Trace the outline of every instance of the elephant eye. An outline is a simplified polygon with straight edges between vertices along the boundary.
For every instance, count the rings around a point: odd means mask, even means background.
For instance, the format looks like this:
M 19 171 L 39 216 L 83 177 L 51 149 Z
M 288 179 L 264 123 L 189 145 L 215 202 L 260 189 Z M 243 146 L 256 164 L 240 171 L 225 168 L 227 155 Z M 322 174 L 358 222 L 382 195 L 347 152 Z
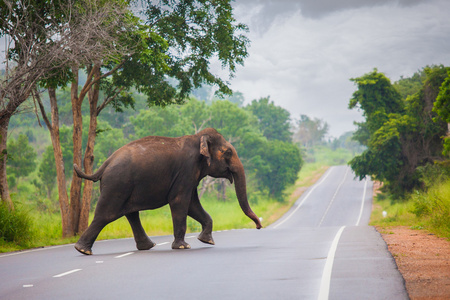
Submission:
M 227 149 L 224 154 L 225 157 L 227 158 L 231 158 L 232 156 L 232 150 L 231 149 Z

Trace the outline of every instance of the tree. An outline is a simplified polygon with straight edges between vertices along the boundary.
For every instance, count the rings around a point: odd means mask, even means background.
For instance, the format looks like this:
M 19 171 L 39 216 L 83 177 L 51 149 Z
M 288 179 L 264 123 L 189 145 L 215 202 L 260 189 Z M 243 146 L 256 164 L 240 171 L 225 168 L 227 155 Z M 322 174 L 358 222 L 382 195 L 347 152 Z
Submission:
M 73 162 L 81 165 L 82 145 L 82 127 L 81 106 L 86 95 L 91 101 L 90 109 L 92 122 L 90 129 L 90 134 L 95 136 L 97 108 L 96 103 L 100 80 L 108 76 L 121 65 L 122 61 L 119 60 L 118 65 L 102 74 L 100 70 L 103 60 L 113 61 L 122 55 L 133 53 L 133 49 L 124 47 L 120 37 L 121 32 L 128 33 L 135 24 L 137 19 L 129 12 L 127 3 L 121 1 L 111 2 L 93 1 L 78 1 L 74 3 L 70 19 L 62 21 L 62 25 L 71 31 L 75 31 L 79 28 L 84 29 L 80 35 L 84 38 L 76 47 L 68 47 L 67 50 L 79 59 L 73 60 L 62 68 L 41 79 L 40 84 L 47 88 L 50 101 L 51 119 L 48 118 L 45 108 L 37 91 L 32 94 L 38 103 L 44 120 L 50 132 L 54 151 L 58 185 L 59 198 L 62 220 L 63 236 L 71 236 L 78 232 L 81 217 L 83 225 L 87 226 L 89 207 L 80 201 L 81 191 L 81 179 L 76 176 L 72 176 L 72 181 L 69 198 L 67 194 L 65 174 L 65 162 L 62 153 L 60 137 L 58 102 L 56 96 L 56 87 L 65 86 L 68 81 L 72 82 L 70 87 L 73 127 L 72 141 L 73 149 Z M 78 81 L 79 71 L 83 66 L 87 66 L 88 74 L 85 84 L 79 92 Z M 93 143 L 88 140 L 87 161 L 93 160 Z M 121 90 L 118 90 L 115 94 L 120 94 Z M 68 169 L 73 174 L 72 167 Z M 88 190 L 91 184 L 86 184 Z M 110 101 L 108 97 L 104 101 Z
M 301 115 L 294 129 L 294 133 L 293 137 L 294 141 L 298 143 L 302 146 L 306 148 L 312 148 L 317 145 L 323 142 L 324 139 L 328 132 L 329 127 L 327 123 L 322 120 L 316 118 L 312 119 L 306 115 Z
M 358 84 L 358 90 L 350 101 L 350 108 L 360 104 L 367 121 L 359 124 L 359 129 L 353 137 L 368 147 L 364 152 L 350 161 L 351 167 L 360 178 L 370 175 L 386 183 L 386 185 L 393 194 L 399 196 L 405 192 L 421 186 L 421 180 L 416 168 L 440 159 L 440 153 L 443 149 L 439 138 L 445 133 L 446 125 L 441 121 L 435 122 L 437 115 L 431 111 L 440 86 L 446 77 L 446 69 L 439 67 L 426 67 L 424 71 L 425 77 L 421 89 L 413 95 L 407 95 L 404 101 L 384 74 L 375 71 L 353 80 Z
M 10 152 L 7 163 L 7 169 L 8 173 L 18 178 L 28 176 L 36 167 L 36 160 L 37 154 L 33 147 L 29 144 L 28 137 L 24 134 L 20 134 L 16 140 L 10 140 L 7 146 Z
M 269 96 L 265 98 L 261 98 L 258 100 L 254 100 L 245 108 L 250 111 L 258 118 L 258 122 L 260 130 L 262 131 L 264 136 L 271 140 L 275 139 L 283 141 L 290 142 L 292 137 L 292 133 L 290 131 L 290 113 L 286 110 L 281 107 L 277 106 L 271 101 Z
M 266 165 L 256 171 L 256 175 L 260 182 L 260 186 L 269 188 L 269 194 L 275 198 L 281 200 L 285 188 L 289 185 L 294 184 L 298 177 L 298 174 L 303 164 L 299 148 L 291 143 L 275 140 L 268 140 L 264 148 L 260 148 L 259 153 L 263 161 L 265 161 Z
M 0 3 L 0 36 L 8 36 L 10 41 L 7 45 L 6 58 L 6 70 L 0 81 L 0 193 L 1 201 L 6 202 L 11 210 L 13 206 L 10 197 L 6 177 L 6 165 L 8 153 L 7 146 L 8 127 L 11 116 L 18 112 L 19 107 L 26 101 L 38 81 L 48 76 L 54 71 L 65 67 L 69 60 L 74 62 L 78 60 L 70 51 L 65 51 L 79 45 L 85 36 L 80 28 L 73 28 L 69 31 L 67 27 L 61 26 L 64 19 L 70 18 L 72 2 L 60 1 L 38 1 L 34 0 L 24 1 L 15 1 L 5 0 Z

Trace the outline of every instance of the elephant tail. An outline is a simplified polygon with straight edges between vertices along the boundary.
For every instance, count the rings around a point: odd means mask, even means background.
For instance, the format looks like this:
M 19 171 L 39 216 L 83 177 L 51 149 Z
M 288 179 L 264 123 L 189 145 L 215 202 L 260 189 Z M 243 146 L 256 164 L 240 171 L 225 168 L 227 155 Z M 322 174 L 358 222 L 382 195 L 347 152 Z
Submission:
M 100 180 L 106 167 L 109 164 L 104 163 L 99 169 L 97 172 L 91 175 L 88 175 L 83 172 L 77 164 L 74 164 L 73 166 L 78 176 L 78 177 L 93 181 L 94 182 Z

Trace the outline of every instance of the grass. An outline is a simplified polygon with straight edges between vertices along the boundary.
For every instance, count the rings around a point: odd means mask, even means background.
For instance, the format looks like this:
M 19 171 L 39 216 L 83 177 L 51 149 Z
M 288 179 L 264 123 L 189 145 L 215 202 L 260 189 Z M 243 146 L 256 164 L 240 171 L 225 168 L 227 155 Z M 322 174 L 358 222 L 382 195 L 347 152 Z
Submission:
M 390 226 L 407 226 L 413 229 L 425 229 L 439 236 L 450 239 L 450 182 L 449 181 L 439 182 L 430 187 L 427 191 L 415 191 L 400 202 L 393 202 L 387 195 L 381 194 L 374 198 L 370 225 L 378 226 L 388 231 Z M 383 210 L 388 214 L 383 217 Z
M 379 195 L 374 198 L 372 212 L 369 224 L 373 226 L 389 227 L 390 226 L 416 226 L 420 224 L 420 220 L 412 212 L 413 205 L 410 201 L 393 203 L 390 199 L 385 196 Z M 385 216 L 383 216 L 383 212 L 386 212 Z

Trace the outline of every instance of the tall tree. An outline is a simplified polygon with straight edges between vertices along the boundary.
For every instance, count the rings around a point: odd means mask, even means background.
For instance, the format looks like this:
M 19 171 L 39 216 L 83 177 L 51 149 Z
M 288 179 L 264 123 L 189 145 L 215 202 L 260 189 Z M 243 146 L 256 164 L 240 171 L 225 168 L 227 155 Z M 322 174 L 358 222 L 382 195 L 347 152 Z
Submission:
M 290 131 L 290 113 L 282 107 L 277 106 L 271 101 L 269 96 L 265 98 L 261 98 L 258 100 L 253 100 L 246 108 L 254 114 L 258 119 L 259 128 L 267 139 L 271 140 L 275 139 L 287 142 L 291 142 L 292 134 Z
M 350 163 L 351 167 L 360 178 L 370 175 L 386 183 L 391 192 L 397 196 L 416 187 L 420 186 L 421 182 L 417 171 L 417 167 L 430 163 L 440 158 L 440 152 L 443 148 L 439 138 L 445 133 L 446 125 L 442 121 L 432 122 L 438 116 L 431 111 L 440 87 L 446 75 L 446 70 L 440 67 L 424 68 L 426 77 L 420 90 L 416 93 L 407 97 L 403 100 L 390 81 L 384 74 L 375 71 L 353 80 L 358 84 L 358 90 L 350 101 L 350 108 L 360 104 L 367 121 L 359 124 L 360 128 L 353 137 L 368 147 L 361 155 L 355 157 Z
M 70 31 L 60 25 L 62 20 L 70 14 L 70 3 L 58 1 L 39 1 L 35 0 L 23 1 L 15 1 L 5 0 L 0 2 L 0 36 L 7 36 L 9 41 L 6 53 L 6 72 L 0 79 L 0 193 L 1 201 L 6 202 L 12 210 L 13 206 L 10 198 L 6 176 L 6 165 L 8 154 L 7 147 L 8 127 L 11 116 L 17 112 L 20 105 L 26 101 L 38 81 L 46 75 L 64 66 L 69 59 L 76 59 L 64 49 L 78 44 L 80 40 L 76 30 Z
M 311 148 L 323 142 L 326 135 L 327 135 L 329 127 L 327 123 L 320 119 L 315 118 L 313 119 L 306 115 L 301 115 L 299 120 L 296 121 L 296 125 L 294 128 L 294 133 L 293 137 L 294 141 L 298 143 L 302 146 L 306 148 Z

